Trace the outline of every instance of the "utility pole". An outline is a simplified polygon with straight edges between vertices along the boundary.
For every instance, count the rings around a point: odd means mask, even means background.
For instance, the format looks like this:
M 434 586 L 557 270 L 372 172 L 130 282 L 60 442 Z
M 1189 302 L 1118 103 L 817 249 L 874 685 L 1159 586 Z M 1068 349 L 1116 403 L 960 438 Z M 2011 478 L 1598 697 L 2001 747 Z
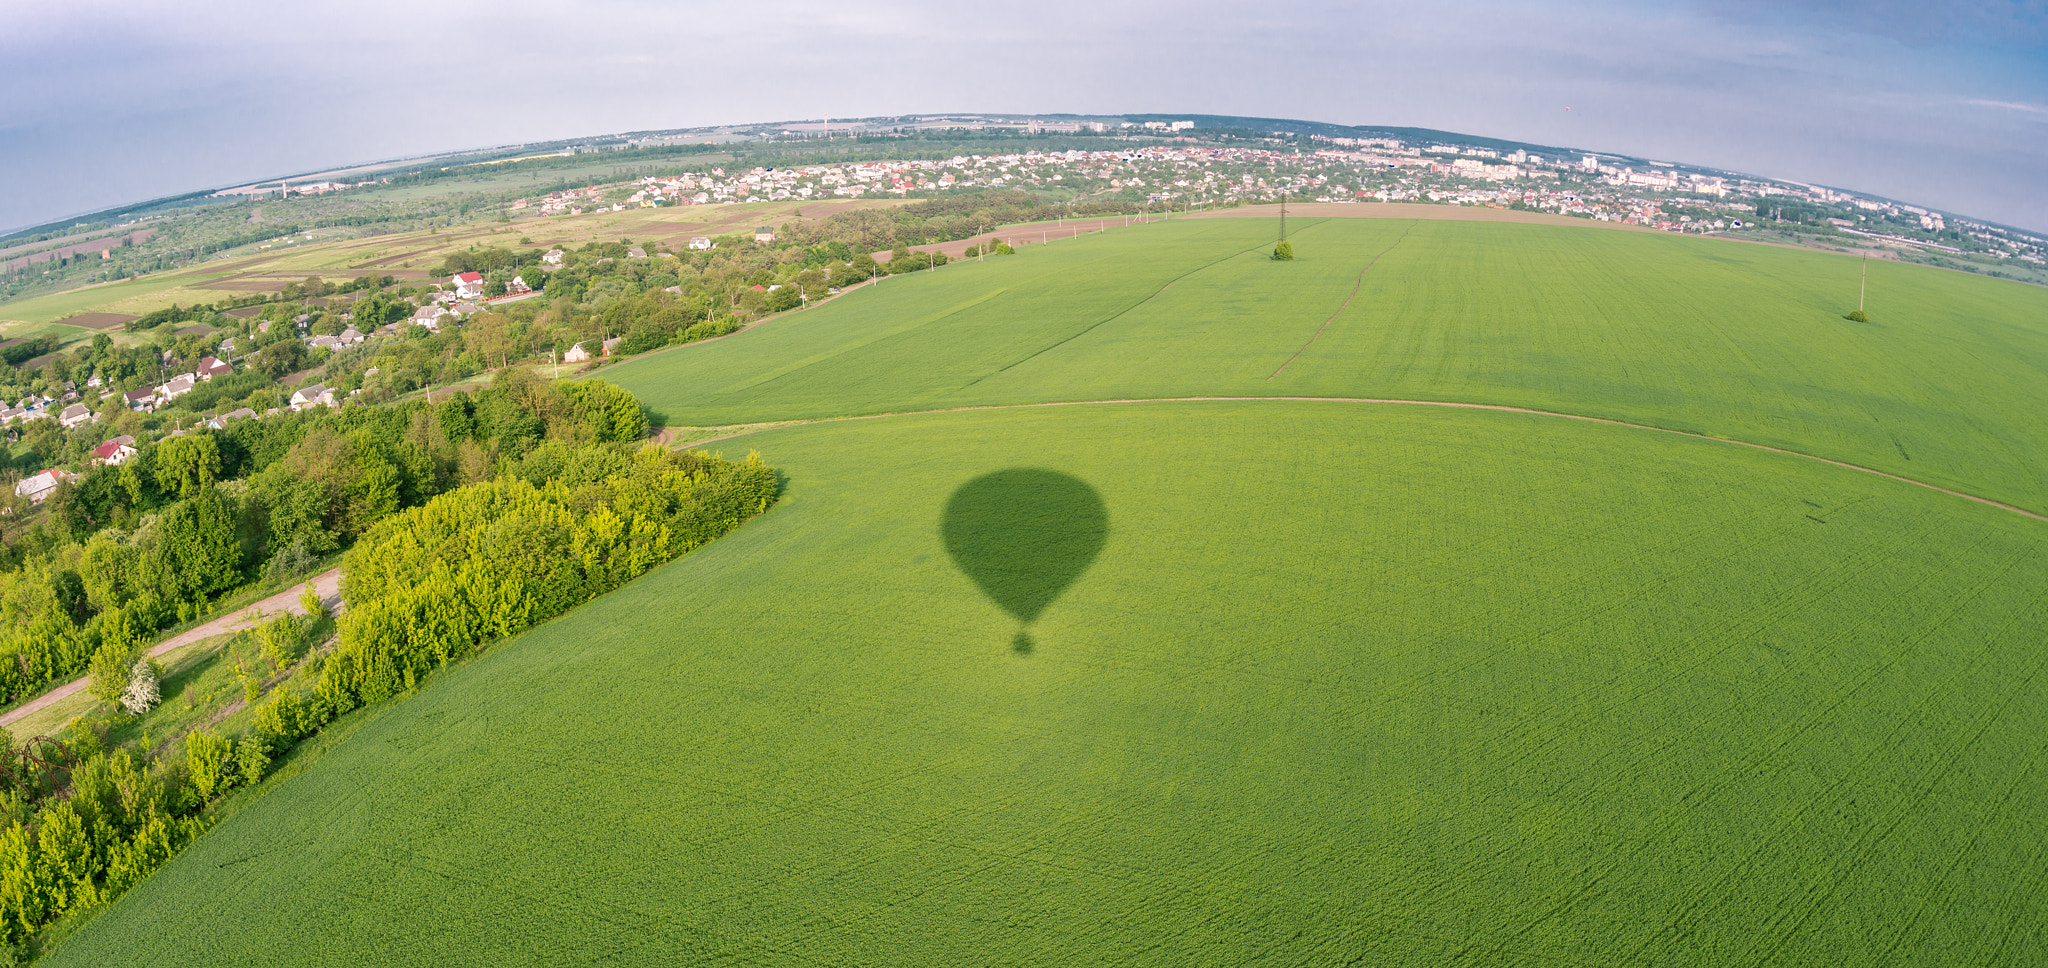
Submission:
M 1286 206 L 1287 196 L 1283 192 L 1280 214 L 1280 228 L 1279 241 L 1286 241 Z
M 1868 257 L 1866 252 L 1862 259 L 1862 266 L 1861 279 L 1859 283 L 1859 302 L 1858 311 L 1861 312 L 1865 309 L 1865 297 L 1867 289 L 1867 263 Z

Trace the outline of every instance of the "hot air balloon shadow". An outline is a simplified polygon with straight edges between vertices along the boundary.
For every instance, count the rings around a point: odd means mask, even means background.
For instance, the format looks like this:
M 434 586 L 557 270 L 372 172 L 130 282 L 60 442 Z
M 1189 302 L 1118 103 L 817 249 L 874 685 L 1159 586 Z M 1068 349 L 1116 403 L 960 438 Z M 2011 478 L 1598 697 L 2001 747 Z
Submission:
M 947 503 L 942 528 L 945 545 L 958 567 L 996 603 L 1021 623 L 1011 646 L 1017 654 L 1029 654 L 1035 646 L 1027 631 L 1047 607 L 1093 563 L 1107 539 L 1108 515 L 1099 494 L 1090 485 L 1070 475 L 1038 468 L 1013 468 L 980 476 L 960 487 Z

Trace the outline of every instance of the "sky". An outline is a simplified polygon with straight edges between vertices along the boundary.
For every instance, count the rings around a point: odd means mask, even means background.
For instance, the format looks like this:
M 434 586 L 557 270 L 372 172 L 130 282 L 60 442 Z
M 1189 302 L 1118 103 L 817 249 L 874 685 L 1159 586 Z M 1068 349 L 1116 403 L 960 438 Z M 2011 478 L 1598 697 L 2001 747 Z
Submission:
M 2048 0 L 1793 0 L 1306 2 L 1281 3 L 1042 0 L 1028 5 L 895 0 L 775 0 L 765 3 L 628 0 L 381 0 L 261 2 L 250 0 L 0 1 L 0 231 L 162 196 L 330 167 L 456 149 L 637 130 L 804 119 L 951 112 L 1113 114 L 1182 112 L 1421 127 L 1697 164 L 1861 191 L 2048 232 Z

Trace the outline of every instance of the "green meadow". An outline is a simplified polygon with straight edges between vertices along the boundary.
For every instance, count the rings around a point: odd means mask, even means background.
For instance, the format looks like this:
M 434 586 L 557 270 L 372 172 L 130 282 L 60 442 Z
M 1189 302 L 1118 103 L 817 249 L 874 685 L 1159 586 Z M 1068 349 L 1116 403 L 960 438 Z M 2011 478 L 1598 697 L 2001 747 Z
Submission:
M 787 480 L 772 512 L 615 592 L 429 679 L 225 821 L 58 946 L 46 965 L 1292 965 L 2032 965 L 2048 961 L 2048 793 L 2039 738 L 2048 727 L 2048 522 L 1854 469 L 1723 441 L 1542 414 L 1277 397 L 1374 397 L 1526 406 L 1766 443 L 2042 509 L 2047 301 L 2037 289 L 1908 267 L 1873 267 L 1872 325 L 1853 325 L 1854 262 L 1767 247 L 1587 229 L 1449 222 L 1326 221 L 1296 231 L 1297 263 L 1268 262 L 1269 223 L 1196 219 L 1142 226 L 886 282 L 737 335 L 601 370 L 681 426 L 807 420 L 710 445 L 763 454 Z
M 1267 260 L 1274 224 L 1261 219 L 1171 220 L 1026 250 L 1024 255 L 890 279 L 814 310 L 771 321 L 741 339 L 659 352 L 604 371 L 677 425 L 714 425 L 974 405 L 1209 395 L 1388 397 L 1506 404 L 1625 420 L 1800 449 L 2048 512 L 2048 289 L 1893 263 L 1871 265 L 1870 325 L 1841 318 L 1855 306 L 1858 262 L 1839 256 L 1697 238 L 1576 228 L 1469 222 L 1345 219 L 1295 227 L 1296 263 Z

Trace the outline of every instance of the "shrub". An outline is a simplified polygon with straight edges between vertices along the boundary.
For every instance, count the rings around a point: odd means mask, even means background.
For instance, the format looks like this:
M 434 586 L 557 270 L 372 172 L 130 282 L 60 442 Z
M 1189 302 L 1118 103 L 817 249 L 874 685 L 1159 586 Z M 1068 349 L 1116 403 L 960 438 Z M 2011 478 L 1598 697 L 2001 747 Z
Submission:
M 129 687 L 130 674 L 134 664 L 130 648 L 122 643 L 110 641 L 104 644 L 93 654 L 89 667 L 89 694 L 105 702 L 120 702 Z
M 132 714 L 140 715 L 152 708 L 160 701 L 159 682 L 159 671 L 151 660 L 145 656 L 137 659 L 129 672 L 127 684 L 120 698 L 121 705 Z
M 232 776 L 227 772 L 232 750 L 231 741 L 203 730 L 198 730 L 188 735 L 186 742 L 187 762 L 191 787 L 201 802 L 210 800 L 219 792 L 224 792 L 232 783 Z
M 261 780 L 270 762 L 268 743 L 260 733 L 252 730 L 234 745 L 233 763 L 237 779 L 244 785 L 253 785 Z
M 1863 309 L 1859 309 L 1847 313 L 1844 318 L 1848 320 L 1861 323 L 1865 323 L 1869 322 L 1869 318 Z
M 1290 241 L 1281 240 L 1276 245 L 1270 258 L 1274 261 L 1292 261 L 1295 257 L 1294 251 Z

